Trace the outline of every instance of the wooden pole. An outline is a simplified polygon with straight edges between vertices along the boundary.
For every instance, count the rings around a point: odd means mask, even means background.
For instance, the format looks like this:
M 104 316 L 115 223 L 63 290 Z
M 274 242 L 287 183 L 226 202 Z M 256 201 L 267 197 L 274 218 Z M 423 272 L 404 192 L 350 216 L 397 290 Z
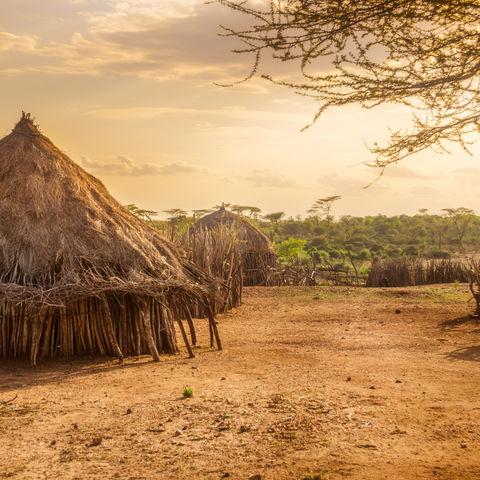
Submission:
M 113 325 L 110 308 L 108 301 L 104 295 L 101 296 L 104 307 L 105 318 L 106 328 L 106 332 L 114 354 L 118 359 L 121 364 L 123 363 L 123 354 L 116 340 Z
M 39 325 L 40 319 L 35 316 L 32 318 L 31 325 L 32 330 L 30 350 L 30 360 L 33 367 L 37 366 L 38 344 L 40 335 L 39 334 L 40 327 Z
M 194 358 L 195 356 L 191 347 L 189 343 L 188 339 L 182 320 L 179 318 L 177 318 L 177 321 L 180 328 L 180 330 L 190 358 Z
M 187 321 L 189 328 L 191 337 L 192 345 L 195 346 L 197 342 L 196 334 L 191 313 L 188 307 L 184 310 L 186 310 Z
M 208 310 L 208 314 L 209 322 L 215 338 L 217 344 L 218 350 L 222 350 L 222 347 L 221 342 L 216 323 L 211 307 L 209 305 Z
M 160 357 L 153 338 L 150 309 L 147 303 L 142 312 L 142 317 L 145 334 L 149 349 L 155 363 L 160 361 Z

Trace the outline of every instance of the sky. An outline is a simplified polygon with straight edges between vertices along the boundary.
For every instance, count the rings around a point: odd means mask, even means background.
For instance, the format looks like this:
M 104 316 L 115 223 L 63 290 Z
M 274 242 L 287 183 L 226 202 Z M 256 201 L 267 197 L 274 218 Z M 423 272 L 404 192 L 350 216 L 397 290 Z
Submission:
M 385 105 L 369 111 L 354 106 L 328 111 L 310 128 L 301 132 L 317 112 L 315 102 L 259 78 L 229 88 L 218 86 L 239 80 L 248 74 L 252 59 L 230 53 L 237 45 L 230 39 L 219 37 L 220 25 L 237 25 L 243 20 L 224 7 L 195 0 L 10 0 L 0 0 L 0 138 L 10 133 L 22 110 L 32 113 L 41 129 L 61 150 L 102 181 L 117 200 L 159 212 L 159 218 L 167 216 L 161 211 L 177 207 L 187 210 L 209 208 L 222 202 L 260 207 L 264 213 L 282 211 L 291 216 L 304 215 L 316 199 L 338 194 L 342 197 L 333 207 L 333 215 L 414 215 L 422 207 L 436 214 L 443 208 L 467 207 L 476 210 L 480 199 L 480 143 L 472 144 L 472 157 L 454 145 L 449 155 L 427 151 L 388 169 L 382 177 L 366 188 L 379 174 L 363 164 L 373 159 L 366 146 L 388 139 L 388 128 L 408 127 L 411 113 L 397 106 Z

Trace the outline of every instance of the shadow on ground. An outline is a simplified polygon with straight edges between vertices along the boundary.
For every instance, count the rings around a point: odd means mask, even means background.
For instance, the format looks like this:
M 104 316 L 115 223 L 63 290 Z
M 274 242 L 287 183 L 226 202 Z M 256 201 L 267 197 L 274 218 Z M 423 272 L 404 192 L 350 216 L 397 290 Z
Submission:
M 452 360 L 460 360 L 469 361 L 480 362 L 480 346 L 472 346 L 468 347 L 463 347 L 452 351 L 445 354 L 445 358 Z
M 128 369 L 148 369 L 154 366 L 178 366 L 184 363 L 191 363 L 192 359 L 188 358 L 183 351 L 179 354 L 169 355 L 162 355 L 159 363 L 152 362 L 151 357 L 146 355 L 139 357 L 127 357 L 122 365 L 117 360 L 110 358 L 73 357 L 69 359 L 55 359 L 43 360 L 38 367 L 32 367 L 27 360 L 3 360 L 0 369 L 0 395 L 10 391 L 59 382 L 69 379 L 88 376 L 115 370 Z M 207 350 L 203 351 L 199 349 L 195 351 L 196 356 L 209 352 L 214 353 L 218 350 Z
M 480 327 L 480 319 L 476 317 L 473 317 L 469 315 L 464 316 L 453 319 L 448 320 L 441 323 L 439 325 L 442 330 L 453 330 L 458 329 L 463 326 L 473 326 Z M 479 332 L 480 329 L 476 328 L 478 329 L 471 331 L 474 332 Z

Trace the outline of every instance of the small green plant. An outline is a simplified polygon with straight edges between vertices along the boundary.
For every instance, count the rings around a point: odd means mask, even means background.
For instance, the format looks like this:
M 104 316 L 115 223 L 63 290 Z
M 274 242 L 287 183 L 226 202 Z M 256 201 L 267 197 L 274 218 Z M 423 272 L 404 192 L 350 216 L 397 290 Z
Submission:
M 302 480 L 327 480 L 327 478 L 326 474 L 322 472 L 317 472 L 319 473 L 312 474 L 308 474 L 303 477 Z
M 459 280 L 455 280 L 454 283 L 455 290 L 456 289 L 458 289 L 459 285 Z
M 194 395 L 194 391 L 193 388 L 185 386 L 183 388 L 183 397 L 188 398 L 192 397 Z

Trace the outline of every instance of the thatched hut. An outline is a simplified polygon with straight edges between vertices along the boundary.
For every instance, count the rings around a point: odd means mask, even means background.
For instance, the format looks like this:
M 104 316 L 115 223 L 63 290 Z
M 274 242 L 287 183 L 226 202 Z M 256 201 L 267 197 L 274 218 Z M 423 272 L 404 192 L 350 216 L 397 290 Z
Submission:
M 228 211 L 222 207 L 221 209 L 205 216 L 198 220 L 190 229 L 188 233 L 191 237 L 194 232 L 209 231 L 215 231 L 224 228 L 228 229 L 236 238 L 241 254 L 241 260 L 243 280 L 243 286 L 249 286 L 264 285 L 267 283 L 269 271 L 273 268 L 277 266 L 277 258 L 272 244 L 268 237 L 264 234 L 244 217 Z
M 156 361 L 161 353 L 174 353 L 178 351 L 174 322 L 178 322 L 188 349 L 192 353 L 182 320 L 187 320 L 194 343 L 196 337 L 190 311 L 199 303 L 212 313 L 216 286 L 202 271 L 178 252 L 178 248 L 162 237 L 157 231 L 122 207 L 108 192 L 101 182 L 78 166 L 37 129 L 29 115 L 24 115 L 10 134 L 0 141 L 0 358 L 16 358 L 29 356 L 34 365 L 37 358 L 89 354 L 118 356 L 151 353 Z M 210 313 L 210 329 L 221 348 L 214 320 Z

